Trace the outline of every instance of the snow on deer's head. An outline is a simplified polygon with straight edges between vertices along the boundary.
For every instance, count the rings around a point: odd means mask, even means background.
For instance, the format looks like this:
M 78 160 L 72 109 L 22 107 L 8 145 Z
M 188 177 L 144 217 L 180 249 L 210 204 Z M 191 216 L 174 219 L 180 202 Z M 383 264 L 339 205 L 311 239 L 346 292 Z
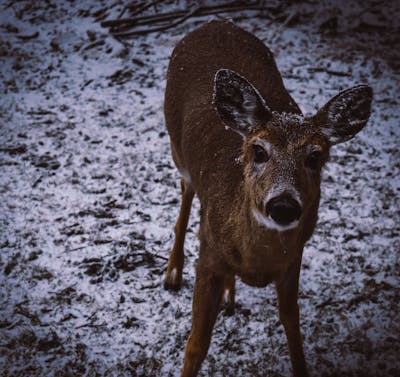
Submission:
M 300 114 L 274 112 L 267 106 L 268 99 L 264 99 L 256 88 L 243 77 L 229 69 L 222 69 L 216 72 L 213 99 L 214 107 L 226 128 L 235 131 L 243 137 L 242 158 L 244 165 L 244 185 L 252 207 L 252 213 L 260 225 L 280 231 L 296 228 L 304 218 L 307 222 L 307 216 L 319 206 L 321 170 L 329 156 L 329 150 L 332 145 L 346 141 L 355 136 L 365 125 L 369 117 L 372 98 L 372 90 L 369 86 L 361 85 L 344 91 L 335 96 L 312 117 L 304 117 Z

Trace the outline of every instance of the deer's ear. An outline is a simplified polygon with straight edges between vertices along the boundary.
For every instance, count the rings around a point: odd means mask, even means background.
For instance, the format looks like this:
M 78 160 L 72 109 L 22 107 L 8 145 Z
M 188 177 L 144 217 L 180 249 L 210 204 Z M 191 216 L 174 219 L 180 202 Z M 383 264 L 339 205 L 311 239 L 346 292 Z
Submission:
M 369 118 L 371 110 L 372 92 L 371 87 L 364 85 L 360 85 L 341 92 L 330 100 L 327 104 L 322 107 L 313 118 L 313 122 L 329 140 L 331 144 L 337 144 L 348 140 L 354 137 L 366 124 Z
M 214 106 L 219 116 L 226 126 L 244 136 L 259 125 L 269 120 L 271 116 L 271 112 L 266 105 L 264 100 L 256 88 L 244 78 L 231 70 L 225 69 L 221 69 L 215 75 L 213 99 Z

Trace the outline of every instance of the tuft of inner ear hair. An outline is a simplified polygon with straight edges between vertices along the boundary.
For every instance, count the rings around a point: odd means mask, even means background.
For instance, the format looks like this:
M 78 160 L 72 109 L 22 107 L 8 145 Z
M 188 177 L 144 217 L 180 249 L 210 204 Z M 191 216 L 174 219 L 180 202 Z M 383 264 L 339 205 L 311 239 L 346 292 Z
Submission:
M 322 134 L 328 138 L 331 144 L 337 144 L 348 140 L 352 138 L 360 131 L 364 128 L 371 114 L 371 105 L 373 93 L 372 88 L 367 85 L 359 85 L 341 92 L 330 100 L 326 105 L 321 108 L 313 118 L 315 122 L 320 129 Z

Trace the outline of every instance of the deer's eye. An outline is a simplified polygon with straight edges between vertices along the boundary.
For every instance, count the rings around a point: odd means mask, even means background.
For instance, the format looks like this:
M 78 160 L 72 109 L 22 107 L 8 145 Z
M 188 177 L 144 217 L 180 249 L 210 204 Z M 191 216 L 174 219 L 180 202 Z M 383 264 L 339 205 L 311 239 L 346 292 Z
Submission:
M 321 152 L 317 151 L 312 151 L 307 157 L 305 161 L 305 163 L 306 167 L 311 168 L 309 169 L 315 170 L 319 168 L 322 159 L 322 155 Z
M 267 151 L 259 145 L 255 144 L 253 145 L 254 161 L 256 163 L 263 163 L 268 161 L 269 159 L 269 155 Z

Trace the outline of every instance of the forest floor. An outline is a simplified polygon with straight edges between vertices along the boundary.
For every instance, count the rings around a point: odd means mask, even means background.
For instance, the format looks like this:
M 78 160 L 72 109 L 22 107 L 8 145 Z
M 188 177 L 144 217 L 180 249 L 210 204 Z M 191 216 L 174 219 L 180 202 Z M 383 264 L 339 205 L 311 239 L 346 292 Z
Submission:
M 168 30 L 135 37 L 126 44 L 115 41 L 99 22 L 117 17 L 125 2 L 101 0 L 65 1 L 5 1 L 0 3 L 0 376 L 179 376 L 191 318 L 191 300 L 198 247 L 199 203 L 195 200 L 185 246 L 186 254 L 183 289 L 175 293 L 162 288 L 166 263 L 173 241 L 173 229 L 180 205 L 179 175 L 173 163 L 163 117 L 163 98 L 168 60 L 174 46 L 186 33 L 212 17 L 194 18 Z M 305 114 L 312 114 L 338 91 L 366 81 L 374 88 L 373 112 L 366 128 L 350 142 L 335 147 L 323 173 L 322 194 L 318 226 L 304 250 L 299 301 L 305 352 L 311 376 L 350 376 L 376 377 L 400 376 L 400 85 L 399 1 L 317 1 L 289 3 L 275 0 L 276 12 L 246 12 L 227 15 L 265 42 L 273 50 L 286 86 Z M 208 355 L 199 376 L 289 376 L 291 369 L 285 337 L 278 316 L 274 286 L 263 289 L 251 288 L 237 281 L 236 314 L 218 317 Z M 158 12 L 171 11 L 191 3 L 183 0 L 161 3 Z

